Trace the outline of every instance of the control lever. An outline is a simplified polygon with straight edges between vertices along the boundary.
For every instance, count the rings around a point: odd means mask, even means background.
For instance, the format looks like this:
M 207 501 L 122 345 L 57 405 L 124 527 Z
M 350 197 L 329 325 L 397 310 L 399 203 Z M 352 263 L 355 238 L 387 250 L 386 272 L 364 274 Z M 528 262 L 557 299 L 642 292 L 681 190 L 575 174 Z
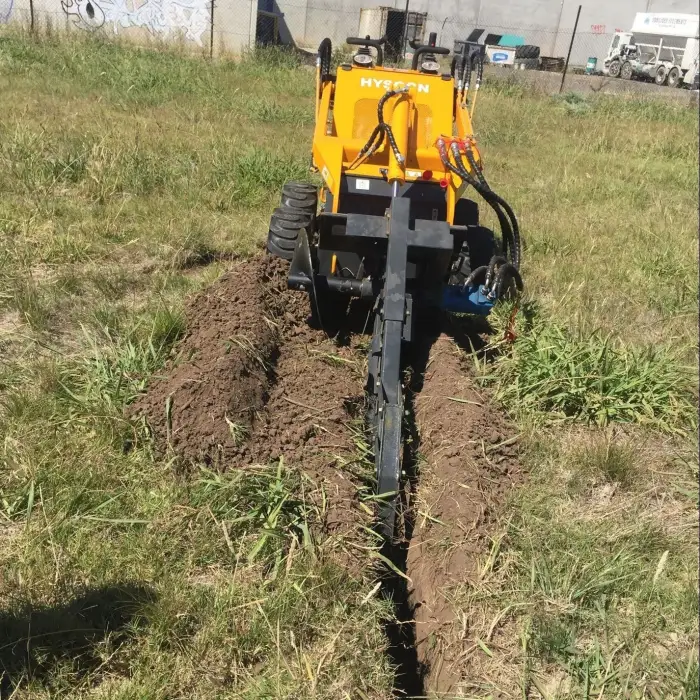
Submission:
M 345 42 L 349 45 L 355 45 L 363 47 L 367 49 L 371 47 L 375 49 L 377 53 L 376 64 L 378 66 L 383 66 L 383 47 L 387 40 L 385 36 L 380 39 L 371 39 L 368 34 L 365 38 L 357 37 L 348 37 Z
M 425 54 L 430 54 L 432 61 L 435 61 L 435 54 L 444 55 L 449 55 L 450 51 L 448 48 L 436 46 L 437 33 L 433 32 L 429 35 L 429 43 L 426 45 L 420 45 L 414 41 L 410 41 L 409 44 L 414 51 L 412 62 L 412 70 L 417 70 L 418 68 L 420 57 Z

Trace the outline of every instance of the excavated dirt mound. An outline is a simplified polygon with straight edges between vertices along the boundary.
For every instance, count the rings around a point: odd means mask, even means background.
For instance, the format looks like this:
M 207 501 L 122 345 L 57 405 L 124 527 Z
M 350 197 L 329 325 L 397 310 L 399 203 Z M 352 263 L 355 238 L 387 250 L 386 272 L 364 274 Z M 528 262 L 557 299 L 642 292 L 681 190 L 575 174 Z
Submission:
M 238 265 L 203 293 L 193 299 L 186 310 L 188 333 L 179 345 L 177 355 L 132 408 L 132 415 L 144 416 L 158 447 L 164 451 L 169 447 L 187 464 L 202 463 L 222 470 L 266 463 L 282 456 L 287 464 L 303 466 L 305 472 L 325 491 L 327 511 L 325 521 L 326 529 L 339 535 L 367 521 L 355 508 L 357 489 L 351 476 L 356 453 L 354 438 L 355 411 L 361 402 L 363 389 L 360 380 L 359 354 L 349 346 L 343 347 L 308 325 L 309 307 L 307 296 L 286 289 L 286 264 L 267 256 Z
M 163 377 L 152 382 L 147 392 L 132 408 L 132 413 L 145 415 L 159 447 L 171 446 L 184 460 L 212 464 L 224 462 L 237 453 L 240 441 L 251 429 L 257 413 L 265 406 L 280 342 L 280 320 L 287 325 L 295 323 L 295 315 L 284 312 L 286 306 L 298 301 L 285 293 L 284 276 L 280 262 L 271 258 L 261 258 L 249 263 L 240 264 L 223 276 L 205 292 L 194 298 L 186 311 L 188 332 L 178 348 L 178 355 L 167 367 Z
M 432 345 L 424 374 L 415 378 L 419 391 L 414 398 L 415 419 L 420 436 L 420 455 L 418 485 L 413 497 L 414 526 L 407 559 L 407 573 L 412 583 L 408 593 L 415 623 L 415 640 L 418 660 L 422 667 L 425 693 L 453 694 L 467 689 L 471 658 L 476 646 L 464 609 L 459 606 L 459 590 L 478 585 L 479 567 L 488 557 L 495 518 L 509 491 L 520 479 L 515 431 L 486 397 L 479 394 L 465 371 L 457 348 L 451 339 L 443 335 Z
M 309 324 L 309 305 L 306 295 L 286 290 L 286 264 L 267 256 L 237 265 L 202 294 L 193 299 L 187 309 L 188 332 L 168 366 L 132 408 L 132 414 L 144 416 L 160 449 L 174 451 L 185 464 L 203 463 L 222 470 L 269 462 L 283 456 L 287 464 L 301 467 L 325 491 L 325 530 L 340 547 L 355 528 L 369 525 L 367 513 L 358 506 L 357 441 L 363 411 L 364 357 L 348 328 L 333 340 Z M 408 398 L 419 434 L 419 470 L 410 501 L 411 536 L 405 567 L 411 583 L 400 604 L 414 613 L 415 649 L 401 661 L 402 651 L 393 654 L 399 665 L 396 688 L 400 688 L 402 675 L 411 675 L 424 694 L 467 692 L 475 640 L 470 628 L 469 611 L 458 607 L 459 591 L 478 584 L 480 563 L 488 555 L 495 516 L 508 491 L 520 478 L 513 430 L 486 398 L 478 394 L 463 367 L 453 339 L 433 336 L 416 353 Z

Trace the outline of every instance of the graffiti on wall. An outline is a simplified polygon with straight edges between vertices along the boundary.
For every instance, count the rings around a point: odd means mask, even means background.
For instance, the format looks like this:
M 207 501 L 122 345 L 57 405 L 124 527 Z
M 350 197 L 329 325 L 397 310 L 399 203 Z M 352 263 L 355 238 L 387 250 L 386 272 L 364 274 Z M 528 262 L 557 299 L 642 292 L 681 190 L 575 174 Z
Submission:
M 0 0 L 0 24 L 8 22 L 12 11 L 13 5 L 13 0 Z
M 96 29 L 102 26 L 105 20 L 105 16 L 100 6 L 90 0 L 62 0 L 61 4 L 65 13 L 71 17 L 74 25 L 83 29 Z
M 144 28 L 153 34 L 164 38 L 184 32 L 186 39 L 203 46 L 203 38 L 210 27 L 211 17 L 210 12 L 211 0 L 60 0 L 65 13 L 73 18 L 73 23 L 79 28 L 89 30 L 101 28 L 105 23 L 111 23 L 116 34 L 122 28 Z M 3 3 L 12 0 L 0 0 L 0 9 Z

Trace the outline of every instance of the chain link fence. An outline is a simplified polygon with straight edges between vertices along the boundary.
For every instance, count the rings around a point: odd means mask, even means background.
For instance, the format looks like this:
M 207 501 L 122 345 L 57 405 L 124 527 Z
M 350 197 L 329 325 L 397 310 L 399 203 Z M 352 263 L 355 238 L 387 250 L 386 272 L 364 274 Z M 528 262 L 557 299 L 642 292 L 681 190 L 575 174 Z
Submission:
M 412 51 L 411 42 L 426 42 L 431 33 L 436 33 L 437 44 L 453 51 L 477 29 L 483 30 L 482 41 L 488 45 L 487 56 L 491 63 L 512 66 L 520 59 L 515 67 L 561 70 L 571 41 L 572 29 L 563 25 L 559 2 L 551 3 L 551 16 L 541 9 L 537 10 L 539 25 L 529 25 L 521 20 L 522 11 L 509 22 L 510 4 L 501 2 L 498 9 L 473 12 L 474 3 L 412 1 L 407 14 L 405 0 L 394 0 L 394 7 L 374 7 L 370 0 L 0 0 L 0 27 L 17 23 L 37 29 L 81 31 L 121 38 L 141 44 L 175 43 L 213 56 L 240 53 L 256 45 L 283 44 L 314 53 L 322 39 L 329 37 L 337 48 L 342 48 L 348 36 L 387 37 L 386 51 L 388 62 L 398 64 Z M 600 68 L 614 34 L 603 25 L 581 26 L 574 40 L 571 61 L 572 70 L 585 66 L 589 58 L 597 58 Z M 453 14 L 443 14 L 437 10 L 442 6 L 452 9 Z M 490 16 L 502 18 L 493 25 L 488 21 Z M 516 49 L 519 43 L 536 49 Z M 431 11 L 418 11 L 418 7 L 429 7 Z
M 455 51 L 477 29 L 484 30 L 480 40 L 490 46 L 501 47 L 501 52 L 495 49 L 487 51 L 491 63 L 513 66 L 515 53 L 532 55 L 532 51 L 517 51 L 517 43 L 537 47 L 536 54 L 544 59 L 536 64 L 552 69 L 561 69 L 571 41 L 573 29 L 562 27 L 557 29 L 529 26 L 520 22 L 492 24 L 458 16 L 445 16 L 431 12 L 417 12 L 388 7 L 378 7 L 344 10 L 345 3 L 311 3 L 300 0 L 282 1 L 270 0 L 269 7 L 277 7 L 277 19 L 268 21 L 267 31 L 258 33 L 257 42 L 292 44 L 304 50 L 313 51 L 323 38 L 330 37 L 335 47 L 342 47 L 347 36 L 387 37 L 386 54 L 389 61 L 394 63 L 412 52 L 411 42 L 426 43 L 431 33 L 436 33 L 437 44 Z M 615 32 L 606 32 L 604 27 L 594 27 L 594 31 L 580 31 L 576 34 L 571 59 L 571 67 L 583 67 L 592 56 L 602 65 Z M 279 30 L 274 36 L 274 24 Z

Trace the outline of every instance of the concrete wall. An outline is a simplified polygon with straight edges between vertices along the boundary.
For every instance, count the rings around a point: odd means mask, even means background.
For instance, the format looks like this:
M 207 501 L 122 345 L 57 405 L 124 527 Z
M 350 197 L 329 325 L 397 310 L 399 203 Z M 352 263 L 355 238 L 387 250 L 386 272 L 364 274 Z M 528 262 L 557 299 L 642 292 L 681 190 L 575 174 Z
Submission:
M 425 32 L 436 31 L 441 44 L 451 48 L 455 39 L 464 39 L 475 26 L 499 33 L 514 33 L 524 36 L 527 42 L 541 46 L 542 55 L 562 56 L 567 52 L 579 2 L 574 0 L 470 0 L 410 0 L 410 10 L 429 13 Z M 341 44 L 347 36 L 357 34 L 361 9 L 384 6 L 404 10 L 406 0 L 276 0 L 276 5 L 284 15 L 285 34 L 301 46 L 314 47 L 327 35 L 336 44 Z M 585 3 L 581 0 L 583 6 L 576 40 L 572 56 L 575 63 L 585 63 L 587 56 L 597 56 L 603 59 L 615 30 L 626 30 L 631 27 L 635 13 L 648 11 L 698 13 L 698 0 L 590 0 Z
M 279 29 L 283 40 L 307 48 L 315 48 L 324 37 L 329 36 L 336 46 L 342 44 L 347 36 L 358 34 L 361 9 L 383 6 L 405 9 L 406 0 L 0 0 L 0 25 L 11 23 L 29 24 L 31 1 L 34 9 L 35 26 L 46 26 L 73 31 L 97 32 L 145 43 L 163 41 L 179 43 L 190 49 L 215 53 L 238 53 L 254 43 L 258 6 L 284 14 Z M 429 13 L 424 34 L 435 31 L 441 45 L 452 48 L 455 39 L 464 39 L 475 26 L 499 33 L 514 33 L 524 36 L 527 42 L 541 46 L 542 55 L 563 56 L 567 51 L 578 4 L 576 0 L 417 0 L 410 0 L 410 10 Z M 584 64 L 588 56 L 604 57 L 614 31 L 629 29 L 637 11 L 698 12 L 697 0 L 590 0 L 584 5 L 572 57 L 574 64 Z
M 0 24 L 20 24 L 26 26 L 30 25 L 33 5 L 34 25 L 38 29 L 50 27 L 55 30 L 94 32 L 118 37 L 141 44 L 162 42 L 177 43 L 190 50 L 210 52 L 212 37 L 214 53 L 238 53 L 254 43 L 257 12 L 257 0 L 220 0 L 214 3 L 214 30 L 212 34 L 212 0 L 0 0 Z

